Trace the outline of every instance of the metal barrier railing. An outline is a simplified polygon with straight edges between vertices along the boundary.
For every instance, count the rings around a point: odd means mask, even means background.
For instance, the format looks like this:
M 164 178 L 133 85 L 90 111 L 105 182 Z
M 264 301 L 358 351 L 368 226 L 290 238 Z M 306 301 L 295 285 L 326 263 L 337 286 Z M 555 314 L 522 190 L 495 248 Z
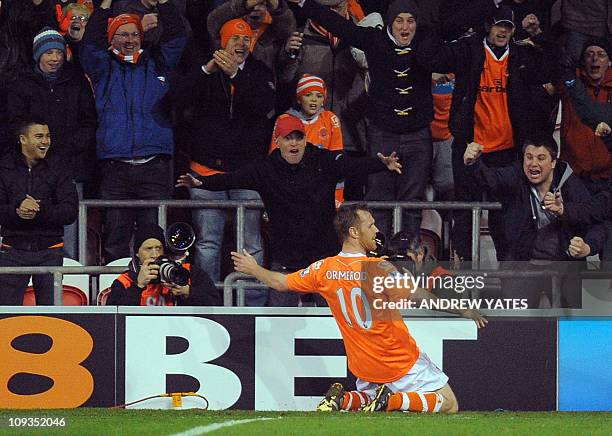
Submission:
M 236 209 L 236 240 L 237 250 L 241 251 L 244 246 L 244 221 L 246 209 L 264 209 L 262 201 L 218 200 L 82 200 L 79 205 L 78 226 L 79 263 L 87 265 L 87 208 L 156 208 L 158 212 L 158 223 L 162 228 L 166 228 L 168 208 L 198 209 L 202 208 L 225 209 Z M 483 210 L 501 210 L 501 204 L 494 202 L 403 202 L 377 201 L 367 203 L 370 208 L 377 210 L 392 210 L 392 224 L 394 234 L 402 229 L 402 211 L 407 210 L 472 210 L 472 261 L 475 266 L 479 265 L 480 253 L 480 221 Z
M 141 209 L 154 208 L 158 209 L 158 222 L 161 227 L 166 228 L 168 208 L 198 209 L 202 208 L 225 209 L 236 209 L 236 244 L 239 251 L 244 247 L 244 222 L 246 209 L 263 209 L 263 202 L 257 201 L 221 200 L 217 201 L 207 200 L 122 200 L 82 200 L 79 205 L 78 227 L 79 245 L 79 262 L 85 266 L 73 267 L 18 267 L 12 268 L 0 267 L 0 274 L 54 274 L 54 300 L 56 305 L 62 305 L 62 284 L 63 274 L 119 274 L 125 271 L 126 267 L 87 266 L 87 208 L 136 208 Z M 466 275 L 476 275 L 484 271 L 478 271 L 480 256 L 480 222 L 482 210 L 500 210 L 502 205 L 492 202 L 367 202 L 369 207 L 376 210 L 392 210 L 393 217 L 392 224 L 394 233 L 402 229 L 402 211 L 419 209 L 424 210 L 472 210 L 472 264 L 474 269 L 460 272 Z M 214 285 L 224 291 L 224 306 L 233 306 L 233 290 L 237 289 L 237 304 L 244 307 L 244 288 L 255 289 L 267 289 L 266 286 L 241 273 L 230 273 L 222 283 L 218 282 Z M 559 307 L 561 298 L 558 275 L 559 271 L 503 271 L 485 270 L 490 278 L 552 276 L 553 300 L 553 307 Z M 610 272 L 585 271 L 580 274 L 582 278 L 610 278 Z
M 552 299 L 551 304 L 552 308 L 561 308 L 561 276 L 565 273 L 556 270 L 520 271 L 499 271 L 486 269 L 488 270 L 453 270 L 452 273 L 467 276 L 478 276 L 486 275 L 487 278 L 499 279 L 508 278 L 526 278 L 547 277 L 551 277 L 551 295 Z M 236 289 L 237 293 L 237 306 L 245 306 L 245 288 L 254 289 L 270 289 L 266 285 L 245 274 L 237 272 L 233 272 L 226 277 L 223 283 L 223 292 L 224 306 L 233 306 L 233 290 Z M 581 280 L 590 279 L 612 279 L 612 271 L 593 271 L 582 271 L 578 274 Z M 470 298 L 478 298 L 478 295 L 471 295 Z
M 62 280 L 64 274 L 119 274 L 125 271 L 125 267 L 87 266 L 87 209 L 92 208 L 128 208 L 145 209 L 156 208 L 158 212 L 158 223 L 162 228 L 166 228 L 168 208 L 198 209 L 202 208 L 223 209 L 235 209 L 236 223 L 236 240 L 237 250 L 241 251 L 244 246 L 244 225 L 246 209 L 264 209 L 262 201 L 216 200 L 81 200 L 79 204 L 78 223 L 78 245 L 79 261 L 84 267 L 18 267 L 12 268 L 0 267 L 0 274 L 54 274 L 54 300 L 56 305 L 62 305 Z M 480 258 L 480 221 L 482 210 L 496 210 L 501 209 L 500 203 L 486 202 L 469 203 L 465 202 L 367 202 L 369 207 L 376 210 L 393 210 L 392 224 L 394 233 L 400 230 L 402 225 L 402 211 L 407 210 L 427 210 L 431 209 L 444 210 L 472 210 L 472 253 L 473 261 L 477 266 Z M 244 284 L 233 285 L 239 290 L 238 299 L 239 305 L 244 305 Z M 224 304 L 228 305 L 226 285 L 227 280 L 223 283 L 215 283 L 216 287 L 224 289 Z M 265 288 L 263 284 L 251 283 L 248 288 L 258 289 Z M 95 299 L 98 295 L 92 295 L 91 299 Z M 238 276 L 229 274 L 232 278 Z
M 244 221 L 246 209 L 260 209 L 264 207 L 261 201 L 216 200 L 212 201 L 200 200 L 81 200 L 79 204 L 78 225 L 78 244 L 79 262 L 83 265 L 87 265 L 87 208 L 126 208 L 147 209 L 156 208 L 158 211 L 158 224 L 165 229 L 167 221 L 167 208 L 179 208 L 196 209 L 206 208 L 219 209 L 236 209 L 236 232 L 237 248 L 240 252 L 244 245 Z
M 199 209 L 203 208 L 222 209 L 235 209 L 236 224 L 235 226 L 237 251 L 242 251 L 244 244 L 244 224 L 246 209 L 264 209 L 262 201 L 246 200 L 81 200 L 79 204 L 78 223 L 78 244 L 79 262 L 83 265 L 87 265 L 87 209 L 92 208 L 132 208 L 136 209 L 157 208 L 158 223 L 162 228 L 166 228 L 167 220 L 167 212 L 169 208 L 182 209 Z M 394 234 L 402 229 L 402 211 L 407 210 L 472 210 L 472 261 L 474 267 L 478 267 L 480 259 L 480 223 L 482 210 L 501 210 L 501 204 L 493 202 L 441 202 L 437 201 L 425 202 L 400 202 L 379 201 L 375 202 L 367 202 L 369 207 L 376 210 L 392 210 L 392 225 Z M 244 291 L 239 296 L 239 302 L 244 302 Z M 253 284 L 255 290 L 264 285 Z M 221 283 L 216 283 L 216 287 L 221 287 Z M 354 202 L 345 202 L 349 204 Z
M 63 276 L 70 274 L 86 274 L 90 275 L 107 274 L 120 274 L 126 271 L 126 266 L 93 266 L 49 267 L 0 267 L 0 274 L 52 274 L 54 278 L 54 306 L 62 306 Z M 475 276 L 485 274 L 490 278 L 523 278 L 549 276 L 552 278 L 552 308 L 559 308 L 561 304 L 561 296 L 559 276 L 562 272 L 555 270 L 523 271 L 468 270 L 453 270 L 458 274 Z M 223 296 L 224 306 L 233 306 L 233 290 L 237 289 L 237 306 L 245 306 L 244 289 L 269 289 L 263 283 L 256 281 L 253 277 L 237 272 L 233 272 L 226 277 L 223 283 L 215 283 L 216 288 L 223 289 Z M 579 275 L 581 279 L 607 279 L 612 278 L 612 271 L 581 271 Z
M 22 274 L 26 275 L 43 274 L 53 274 L 54 305 L 59 306 L 63 305 L 62 297 L 63 287 L 63 276 L 69 274 L 86 274 L 90 275 L 94 274 L 120 274 L 126 271 L 126 267 L 116 266 L 73 266 L 67 267 L 59 266 L 55 267 L 43 266 L 37 267 L 0 267 L 0 274 Z
M 61 266 L 53 267 L 46 266 L 42 267 L 0 267 L 0 274 L 22 274 L 26 275 L 49 274 L 53 275 L 54 306 L 63 306 L 62 296 L 63 290 L 63 276 L 72 274 L 81 275 L 118 274 L 122 274 L 127 270 L 127 266 Z M 87 296 L 90 297 L 90 305 L 96 300 L 97 294 Z M 223 289 L 223 283 L 219 282 L 215 282 L 216 289 Z

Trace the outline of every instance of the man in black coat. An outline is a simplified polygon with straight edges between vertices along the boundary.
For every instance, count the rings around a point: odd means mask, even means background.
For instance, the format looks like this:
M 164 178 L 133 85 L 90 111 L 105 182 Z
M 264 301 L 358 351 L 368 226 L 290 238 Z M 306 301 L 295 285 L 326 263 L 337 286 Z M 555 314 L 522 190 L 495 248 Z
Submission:
M 221 46 L 205 64 L 178 80 L 172 91 L 173 101 L 182 118 L 176 130 L 178 143 L 189 150 L 190 168 L 195 175 L 205 175 L 236 170 L 265 155 L 270 139 L 275 102 L 274 81 L 272 71 L 262 62 L 251 56 L 249 48 L 254 34 L 249 24 L 242 19 L 233 19 L 226 22 L 220 30 Z M 194 209 L 192 215 L 197 237 L 194 253 L 194 264 L 206 270 L 213 280 L 218 281 L 221 277 L 220 259 L 226 215 L 223 210 L 207 209 Z M 250 210 L 245 213 L 245 248 L 260 261 L 264 260 L 260 232 L 260 211 Z M 203 189 L 191 189 L 189 198 L 199 200 L 260 200 L 257 193 L 247 189 L 239 189 L 215 192 Z M 245 303 L 250 306 L 263 306 L 266 302 L 264 292 L 248 290 Z
M 179 178 L 177 186 L 195 187 L 209 190 L 252 189 L 260 193 L 270 220 L 272 239 L 271 243 L 272 269 L 277 271 L 294 272 L 321 258 L 337 254 L 340 246 L 332 225 L 335 209 L 335 186 L 338 181 L 349 175 L 375 173 L 386 169 L 400 173 L 401 168 L 395 155 L 359 159 L 349 158 L 342 154 L 318 148 L 306 142 L 304 127 L 300 119 L 284 113 L 278 118 L 274 133 L 278 146 L 269 156 L 260 158 L 231 173 L 195 178 L 190 175 L 184 175 Z M 299 296 L 294 293 L 278 293 L 272 290 L 268 302 L 268 306 L 297 306 Z
M 378 152 L 386 155 L 395 150 L 405 170 L 401 175 L 386 173 L 375 174 L 369 177 L 366 200 L 407 201 L 424 200 L 424 189 L 430 177 L 433 153 L 430 129 L 429 125 L 433 118 L 433 103 L 431 91 L 431 71 L 417 62 L 417 53 L 425 35 L 418 26 L 419 12 L 416 2 L 412 0 L 394 0 L 389 6 L 384 18 L 385 28 L 361 27 L 312 0 L 299 1 L 304 14 L 346 43 L 363 51 L 366 55 L 371 82 L 368 93 L 369 101 L 367 116 L 369 120 L 367 139 L 370 156 L 376 156 Z M 417 233 L 420 227 L 421 213 L 417 210 L 408 210 L 403 212 L 403 227 Z M 390 237 L 390 213 L 376 210 L 374 214 L 380 231 Z M 297 4 L 298 0 L 289 0 Z
M 0 162 L 0 224 L 2 232 L 2 245 L 0 255 L 0 267 L 39 266 L 61 266 L 63 258 L 62 239 L 64 226 L 76 220 L 78 209 L 78 199 L 72 178 L 62 162 L 46 155 L 51 145 L 51 136 L 48 125 L 39 120 L 31 120 L 26 122 L 18 129 L 20 150 L 5 156 Z M 0 279 L 0 305 L 22 305 L 25 291 L 30 275 L 1 274 Z M 53 305 L 53 275 L 34 275 L 33 282 L 37 305 Z
M 66 168 L 77 183 L 77 189 L 82 199 L 85 182 L 93 182 L 93 166 L 95 162 L 95 151 L 96 113 L 94 99 L 90 84 L 81 71 L 65 61 L 66 47 L 64 39 L 58 32 L 49 28 L 43 28 L 34 39 L 33 52 L 36 65 L 33 69 L 11 85 L 8 95 L 8 103 L 9 123 L 13 132 L 25 121 L 33 118 L 43 120 L 48 125 L 52 136 L 53 146 L 49 151 L 49 156 L 56 156 L 66 163 Z M 75 225 L 66 229 L 66 255 L 77 260 L 77 230 Z

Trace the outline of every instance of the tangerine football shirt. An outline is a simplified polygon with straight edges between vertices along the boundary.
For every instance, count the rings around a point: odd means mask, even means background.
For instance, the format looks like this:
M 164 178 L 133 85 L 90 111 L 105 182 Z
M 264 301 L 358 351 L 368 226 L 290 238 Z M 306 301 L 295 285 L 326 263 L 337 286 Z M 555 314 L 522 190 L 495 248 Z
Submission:
M 474 142 L 484 146 L 483 152 L 487 153 L 504 150 L 514 146 L 512 126 L 509 113 L 507 97 L 508 73 L 508 64 L 509 50 L 507 50 L 501 58 L 497 59 L 489 47 L 485 43 L 485 64 L 481 74 L 478 94 L 474 110 Z
M 308 121 L 299 116 L 304 125 L 306 140 L 310 143 L 318 147 L 332 151 L 339 151 L 343 150 L 343 143 L 342 132 L 339 119 L 332 111 L 324 111 Z M 273 137 L 269 149 L 269 154 L 278 147 Z
M 323 296 L 328 303 L 343 338 L 350 370 L 357 378 L 374 383 L 385 383 L 395 381 L 406 375 L 419 357 L 419 350 L 398 310 L 377 310 L 371 302 L 377 298 L 385 300 L 395 299 L 392 295 L 384 293 L 378 294 L 373 291 L 372 281 L 374 275 L 387 275 L 380 267 L 383 264 L 391 265 L 382 259 L 369 258 L 362 254 L 342 253 L 316 262 L 304 269 L 287 276 L 288 285 L 291 290 L 303 292 L 317 292 Z

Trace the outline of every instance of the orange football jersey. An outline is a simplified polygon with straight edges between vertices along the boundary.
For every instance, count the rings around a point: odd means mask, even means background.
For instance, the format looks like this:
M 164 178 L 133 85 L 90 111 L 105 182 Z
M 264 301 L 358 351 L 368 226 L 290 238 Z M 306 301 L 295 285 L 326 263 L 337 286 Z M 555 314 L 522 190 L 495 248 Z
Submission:
M 303 121 L 307 141 L 317 147 L 333 151 L 338 151 L 343 150 L 343 144 L 342 133 L 338 117 L 332 111 L 324 111 L 311 120 L 305 121 L 302 117 L 298 117 Z M 270 153 L 277 148 L 276 142 L 272 139 L 269 150 Z
M 398 310 L 379 310 L 372 304 L 373 298 L 392 300 L 396 297 L 388 294 L 391 290 L 378 294 L 373 291 L 372 280 L 375 275 L 388 276 L 389 270 L 385 271 L 379 267 L 389 263 L 381 259 L 369 258 L 362 254 L 341 253 L 314 263 L 307 268 L 287 276 L 288 285 L 291 290 L 303 292 L 319 292 L 327 301 L 343 337 L 350 371 L 357 377 L 363 380 L 375 383 L 385 383 L 395 381 L 406 375 L 419 357 L 419 350 L 415 341 L 410 334 Z

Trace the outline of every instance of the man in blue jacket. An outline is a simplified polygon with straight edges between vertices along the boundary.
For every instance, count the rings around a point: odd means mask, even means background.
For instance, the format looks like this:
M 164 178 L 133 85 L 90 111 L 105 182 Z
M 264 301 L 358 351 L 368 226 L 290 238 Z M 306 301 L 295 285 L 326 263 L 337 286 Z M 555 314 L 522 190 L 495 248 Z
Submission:
M 171 124 L 165 111 L 164 98 L 168 90 L 168 74 L 174 70 L 186 43 L 185 29 L 179 14 L 172 2 L 165 0 L 158 1 L 159 19 L 164 25 L 164 30 L 157 47 L 142 47 L 143 33 L 140 17 L 129 14 L 123 14 L 111 19 L 111 0 L 104 0 L 91 17 L 85 32 L 81 54 L 81 63 L 94 88 L 98 118 L 97 141 L 97 157 L 99 164 L 99 198 L 111 200 L 160 199 L 170 198 L 172 191 L 171 159 L 175 150 Z M 104 250 L 106 262 L 130 255 L 129 244 L 135 220 L 139 226 L 156 222 L 156 210 L 110 209 L 106 213 Z

